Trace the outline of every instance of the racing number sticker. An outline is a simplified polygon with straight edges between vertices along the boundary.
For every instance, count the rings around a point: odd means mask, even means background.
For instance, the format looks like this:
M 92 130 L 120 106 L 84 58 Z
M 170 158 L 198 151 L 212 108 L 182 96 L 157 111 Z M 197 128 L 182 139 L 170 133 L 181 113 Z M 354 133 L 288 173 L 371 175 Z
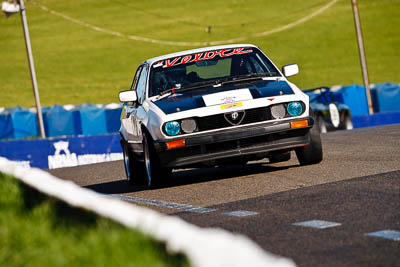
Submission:
M 332 103 L 330 104 L 329 105 L 330 116 L 332 123 L 332 124 L 336 129 L 339 126 L 340 122 L 340 118 L 338 109 L 336 105 Z
M 229 108 L 234 107 L 233 102 L 236 106 L 240 106 L 242 105 L 241 101 L 244 101 L 253 99 L 253 98 L 248 88 L 244 89 L 241 89 L 232 91 L 228 91 L 211 94 L 202 96 L 203 99 L 206 106 L 221 105 L 221 109 Z M 228 104 L 232 104 L 230 105 L 226 105 Z

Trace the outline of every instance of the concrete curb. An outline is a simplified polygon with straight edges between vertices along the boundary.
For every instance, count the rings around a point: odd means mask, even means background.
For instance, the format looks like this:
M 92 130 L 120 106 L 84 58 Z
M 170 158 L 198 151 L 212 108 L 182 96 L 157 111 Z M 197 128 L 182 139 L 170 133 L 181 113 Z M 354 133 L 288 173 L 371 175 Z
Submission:
M 266 252 L 245 236 L 230 233 L 222 229 L 202 228 L 192 225 L 177 217 L 164 215 L 152 210 L 130 204 L 95 192 L 81 187 L 69 181 L 62 180 L 39 169 L 33 168 L 25 168 L 17 165 L 16 163 L 0 157 L 0 172 L 11 175 L 34 189 L 65 202 L 71 206 L 81 208 L 92 211 L 104 217 L 109 218 L 127 227 L 137 229 L 159 241 L 165 242 L 168 250 L 172 252 L 179 252 L 185 254 L 192 265 L 197 267 L 224 266 L 228 267 L 245 266 L 280 266 L 284 267 L 295 266 L 294 262 L 289 259 L 278 257 Z

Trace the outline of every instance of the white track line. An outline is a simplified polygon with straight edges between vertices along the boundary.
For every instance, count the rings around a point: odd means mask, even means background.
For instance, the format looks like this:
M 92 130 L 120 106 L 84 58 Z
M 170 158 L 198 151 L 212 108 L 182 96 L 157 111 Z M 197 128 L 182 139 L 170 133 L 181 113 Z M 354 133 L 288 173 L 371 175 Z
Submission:
M 217 41 L 205 42 L 180 42 L 161 40 L 154 39 L 135 35 L 130 35 L 115 31 L 102 28 L 80 20 L 73 18 L 69 16 L 56 11 L 50 9 L 42 4 L 35 1 L 31 2 L 36 5 L 43 10 L 51 14 L 62 18 L 77 24 L 91 29 L 100 32 L 116 36 L 127 39 L 163 45 L 178 46 L 205 46 L 225 44 L 245 41 L 246 40 L 252 38 L 258 37 L 262 37 L 283 31 L 290 29 L 303 23 L 324 12 L 340 0 L 333 0 L 328 3 L 319 9 L 308 15 L 298 20 L 283 26 L 274 29 L 252 34 L 248 36 L 246 36 L 230 39 Z
M 191 205 L 185 204 L 181 204 L 172 202 L 168 202 L 157 200 L 148 199 L 130 196 L 118 195 L 106 195 L 108 196 L 135 203 L 139 204 L 143 204 L 156 206 L 174 209 L 182 210 L 186 212 L 203 213 L 211 212 L 216 211 L 216 209 L 199 207 Z

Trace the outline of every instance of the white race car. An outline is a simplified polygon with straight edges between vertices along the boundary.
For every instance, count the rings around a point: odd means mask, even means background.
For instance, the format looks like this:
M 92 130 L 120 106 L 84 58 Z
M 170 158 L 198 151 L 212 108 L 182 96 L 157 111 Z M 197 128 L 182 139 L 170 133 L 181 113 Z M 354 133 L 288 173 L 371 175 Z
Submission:
M 248 44 L 216 46 L 180 52 L 150 59 L 144 62 L 138 67 L 130 90 L 119 93 L 119 100 L 124 103 L 120 130 L 126 174 L 130 184 L 145 181 L 149 187 L 159 185 L 169 177 L 173 168 L 211 166 L 220 166 L 232 164 L 245 164 L 250 160 L 259 160 L 267 157 L 271 163 L 290 160 L 290 152 L 294 149 L 301 165 L 315 164 L 321 162 L 323 155 L 319 130 L 310 112 L 309 97 L 286 79 L 299 72 L 296 64 L 283 66 L 282 73 L 258 47 Z

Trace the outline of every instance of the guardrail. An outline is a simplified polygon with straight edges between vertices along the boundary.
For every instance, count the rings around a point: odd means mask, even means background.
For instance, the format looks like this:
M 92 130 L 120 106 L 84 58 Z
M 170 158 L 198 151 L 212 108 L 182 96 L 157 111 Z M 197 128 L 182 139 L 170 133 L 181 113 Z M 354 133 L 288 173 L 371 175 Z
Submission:
M 201 267 L 224 266 L 234 267 L 251 266 L 255 267 L 268 266 L 287 267 L 296 266 L 291 260 L 273 255 L 264 251 L 252 241 L 244 236 L 230 233 L 220 229 L 200 228 L 190 224 L 179 218 L 161 214 L 155 211 L 118 200 L 81 187 L 69 181 L 62 180 L 36 168 L 26 169 L 4 158 L 0 158 L 0 171 L 13 176 L 27 185 L 47 195 L 60 200 L 71 206 L 86 209 L 104 217 L 109 218 L 127 227 L 141 231 L 157 240 L 165 243 L 168 251 L 185 254 L 193 266 Z

